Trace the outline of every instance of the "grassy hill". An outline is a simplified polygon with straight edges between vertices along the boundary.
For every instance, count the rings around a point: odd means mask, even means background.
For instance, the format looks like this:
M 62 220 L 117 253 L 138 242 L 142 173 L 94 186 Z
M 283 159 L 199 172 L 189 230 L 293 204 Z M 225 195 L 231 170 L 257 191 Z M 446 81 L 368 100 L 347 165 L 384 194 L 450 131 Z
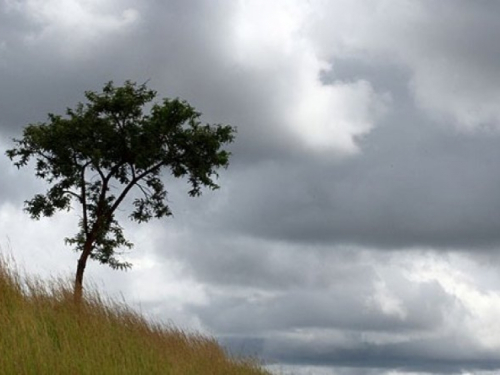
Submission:
M 65 280 L 58 280 L 48 283 L 20 276 L 11 263 L 0 258 L 0 374 L 32 375 L 57 374 L 113 374 L 120 375 L 129 374 L 198 375 L 202 374 L 253 375 L 270 375 L 253 360 L 230 358 L 214 339 L 187 333 L 165 325 L 151 323 L 123 304 L 104 300 L 96 291 L 79 307 L 73 303 L 71 287 Z

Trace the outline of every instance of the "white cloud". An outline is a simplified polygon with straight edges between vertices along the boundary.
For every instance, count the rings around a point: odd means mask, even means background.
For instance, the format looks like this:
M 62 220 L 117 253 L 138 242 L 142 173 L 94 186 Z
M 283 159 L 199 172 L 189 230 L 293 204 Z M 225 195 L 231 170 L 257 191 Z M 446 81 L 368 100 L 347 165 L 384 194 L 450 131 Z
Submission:
M 297 136 L 301 137 L 309 147 L 323 150 L 333 149 L 341 152 L 352 153 L 357 151 L 356 137 L 366 134 L 373 128 L 375 123 L 384 112 L 389 101 L 387 95 L 378 95 L 368 82 L 360 80 L 353 83 L 339 82 L 327 85 L 321 83 L 318 77 L 313 78 L 310 70 L 305 71 L 295 90 L 296 95 L 286 115 L 286 122 Z
M 73 213 L 60 213 L 52 218 L 44 218 L 38 221 L 33 220 L 18 206 L 8 203 L 2 203 L 0 207 L 0 232 L 3 236 L 0 240 L 0 252 L 7 253 L 12 253 L 19 266 L 30 274 L 45 278 L 70 275 L 76 267 L 77 255 L 64 245 L 63 237 L 73 235 L 76 230 L 77 219 Z
M 465 258 L 455 255 L 446 259 L 434 257 L 418 258 L 414 259 L 411 273 L 409 277 L 414 283 L 434 281 L 439 283 L 446 292 L 454 297 L 466 310 L 466 315 L 448 316 L 447 320 L 465 333 L 482 347 L 487 349 L 500 350 L 500 323 L 498 319 L 500 312 L 500 293 L 499 289 L 484 290 L 479 286 L 480 275 L 492 271 L 483 266 L 479 267 Z
M 306 27 L 310 20 L 315 8 L 303 2 L 279 1 L 275 2 L 257 1 L 241 1 L 233 19 L 234 35 L 229 50 L 230 56 L 238 66 L 260 83 L 262 92 L 275 107 L 277 112 L 276 119 L 285 131 L 290 132 L 297 140 L 308 148 L 321 151 L 334 151 L 340 153 L 352 153 L 358 150 L 355 139 L 371 130 L 384 112 L 389 102 L 387 94 L 377 93 L 368 81 L 339 82 L 323 83 L 320 76 L 331 69 L 331 65 L 326 59 L 321 58 L 314 47 L 315 42 L 306 31 Z
M 55 44 L 66 57 L 79 58 L 91 56 L 94 48 L 112 35 L 122 33 L 139 20 L 139 12 L 133 8 L 117 8 L 112 1 L 105 2 L 93 0 L 28 0 L 20 6 L 18 4 L 17 9 L 25 14 L 40 27 L 38 31 L 28 36 L 27 42 L 33 44 L 43 41 Z
M 383 280 L 378 280 L 380 281 L 375 282 L 374 289 L 375 289 L 374 293 L 368 301 L 368 306 L 380 309 L 384 314 L 396 317 L 403 320 L 407 317 L 407 312 L 401 300 L 395 295 L 390 290 L 387 285 Z

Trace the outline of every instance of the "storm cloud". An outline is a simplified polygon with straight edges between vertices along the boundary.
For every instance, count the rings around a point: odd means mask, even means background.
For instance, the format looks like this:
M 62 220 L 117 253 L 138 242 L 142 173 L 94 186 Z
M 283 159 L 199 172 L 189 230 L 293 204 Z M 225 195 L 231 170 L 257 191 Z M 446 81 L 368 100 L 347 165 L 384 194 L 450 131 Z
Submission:
M 489 1 L 373 0 L 298 1 L 230 0 L 160 1 L 0 0 L 0 151 L 3 155 L 26 124 L 45 121 L 49 112 L 60 113 L 84 99 L 84 90 L 98 90 L 108 80 L 119 84 L 128 79 L 147 84 L 161 96 L 185 98 L 202 113 L 203 122 L 231 124 L 238 128 L 229 168 L 219 174 L 220 190 L 191 199 L 184 181 L 165 180 L 174 217 L 140 226 L 124 221 L 125 233 L 137 248 L 123 255 L 136 266 L 128 273 L 114 272 L 93 263 L 89 274 L 112 295 L 123 295 L 149 316 L 217 336 L 232 352 L 259 355 L 270 363 L 270 368 L 301 374 L 441 374 L 468 371 L 485 374 L 500 370 L 500 327 L 496 318 L 500 310 L 500 285 L 497 249 L 500 244 L 500 174 L 497 167 L 500 156 L 499 67 L 500 5 Z M 0 243 L 31 272 L 47 277 L 59 272 L 72 273 L 77 256 L 64 246 L 63 238 L 76 232 L 74 211 L 33 223 L 22 211 L 23 201 L 46 187 L 29 170 L 17 171 L 6 157 L 0 158 Z

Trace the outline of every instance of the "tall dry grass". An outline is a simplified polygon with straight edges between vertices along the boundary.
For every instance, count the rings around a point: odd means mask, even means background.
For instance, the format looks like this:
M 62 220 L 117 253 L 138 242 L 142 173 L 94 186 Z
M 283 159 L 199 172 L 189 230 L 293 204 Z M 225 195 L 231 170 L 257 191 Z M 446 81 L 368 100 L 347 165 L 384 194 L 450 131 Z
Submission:
M 170 326 L 150 322 L 124 304 L 103 299 L 96 291 L 90 294 L 80 306 L 73 303 L 71 284 L 61 279 L 47 282 L 21 276 L 11 261 L 0 256 L 0 374 L 32 375 L 57 374 L 120 374 L 211 375 L 270 375 L 255 361 L 229 357 L 214 339 L 195 334 L 187 333 Z

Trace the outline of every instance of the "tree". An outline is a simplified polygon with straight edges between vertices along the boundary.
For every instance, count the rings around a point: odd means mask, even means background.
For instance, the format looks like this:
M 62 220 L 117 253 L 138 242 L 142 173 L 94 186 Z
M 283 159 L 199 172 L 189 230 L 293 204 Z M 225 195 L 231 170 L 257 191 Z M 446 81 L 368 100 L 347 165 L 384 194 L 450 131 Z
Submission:
M 89 257 L 115 269 L 127 269 L 132 265 L 115 257 L 119 248 L 129 248 L 133 246 L 125 237 L 116 217 L 117 210 L 131 191 L 136 191 L 130 206 L 130 218 L 139 223 L 172 215 L 166 199 L 168 195 L 161 177 L 166 168 L 174 178 L 186 177 L 190 187 L 189 196 L 200 196 L 203 187 L 218 189 L 215 179 L 219 167 L 227 168 L 230 153 L 220 147 L 233 141 L 235 129 L 228 125 L 202 125 L 199 120 L 200 114 L 186 102 L 178 99 L 164 99 L 161 104 L 154 103 L 147 115 L 143 113 L 144 107 L 156 97 L 157 92 L 127 80 L 122 87 L 115 87 L 111 81 L 99 92 L 85 91 L 86 104 L 79 103 L 75 109 L 68 109 L 65 117 L 49 113 L 47 122 L 28 125 L 24 130 L 22 139 L 13 139 L 16 147 L 5 152 L 18 168 L 26 166 L 32 157 L 36 160 L 35 175 L 47 181 L 50 187 L 45 194 L 37 194 L 32 199 L 25 202 L 25 209 L 34 220 L 44 216 L 49 217 L 59 210 L 71 210 L 75 201 L 81 210 L 81 215 L 76 236 L 65 239 L 66 243 L 73 246 L 81 254 L 78 260 L 74 286 L 74 298 L 78 301 L 82 299 L 84 271 Z

